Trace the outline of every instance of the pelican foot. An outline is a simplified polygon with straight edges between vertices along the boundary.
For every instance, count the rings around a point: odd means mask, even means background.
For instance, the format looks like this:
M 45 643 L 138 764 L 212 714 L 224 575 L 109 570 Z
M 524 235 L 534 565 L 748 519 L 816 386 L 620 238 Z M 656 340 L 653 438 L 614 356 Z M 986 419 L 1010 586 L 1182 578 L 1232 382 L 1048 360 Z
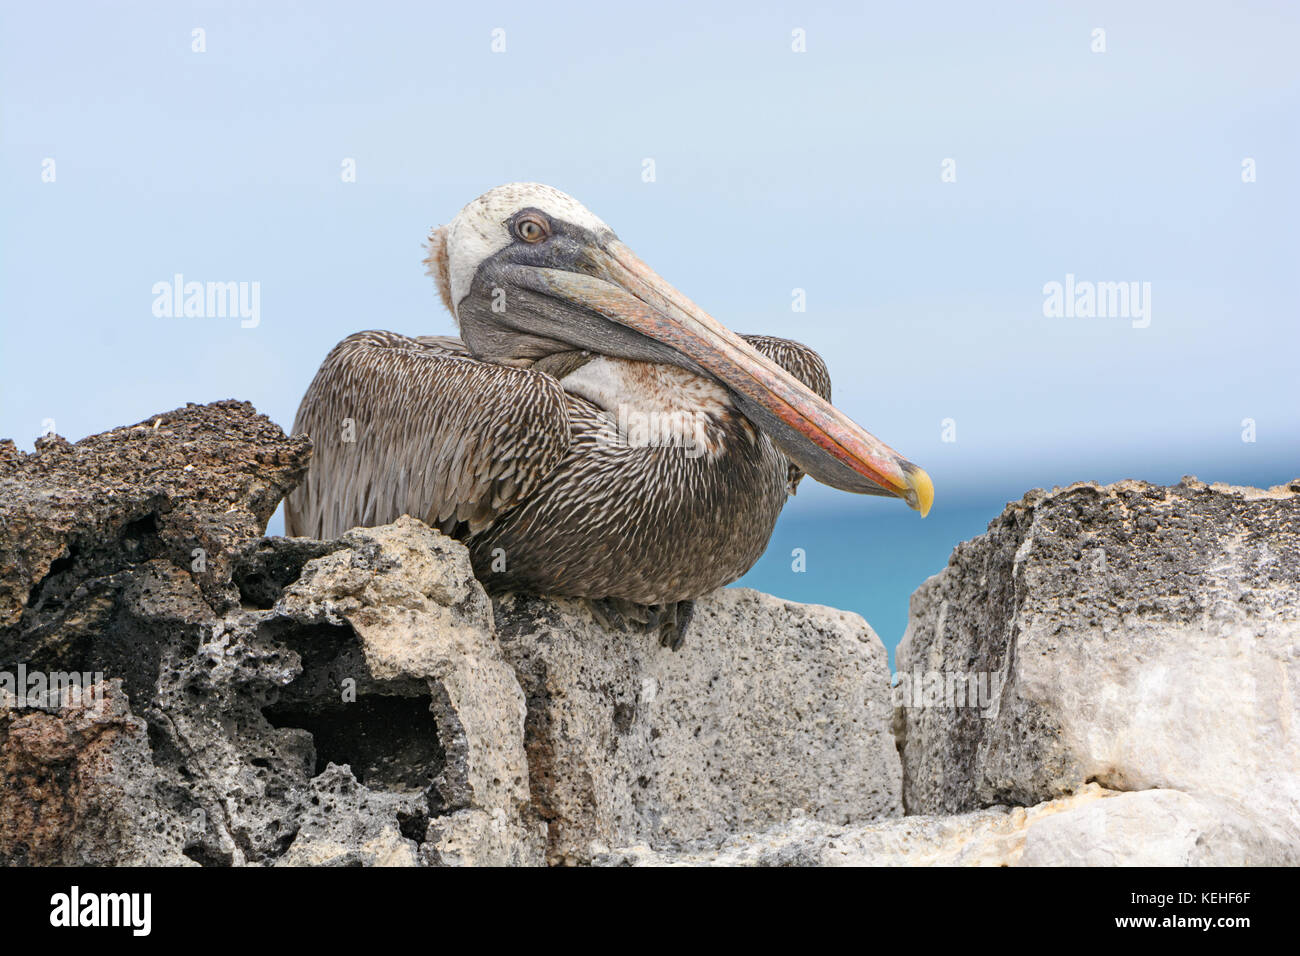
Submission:
M 644 608 L 619 598 L 588 598 L 587 603 L 597 621 L 607 630 L 624 630 L 629 628 L 628 618 L 644 624 Z M 636 612 L 640 607 L 642 615 L 639 621 Z
M 617 598 L 600 598 L 587 601 L 593 615 L 602 626 L 610 630 L 636 630 L 649 634 L 658 634 L 661 645 L 677 652 L 683 645 L 686 632 L 693 615 L 694 601 L 689 600 L 655 605 L 643 605 Z
M 658 630 L 661 646 L 667 647 L 674 651 L 679 651 L 684 643 L 686 632 L 694 613 L 694 600 L 685 600 L 670 604 L 654 606 L 651 610 L 656 613 L 656 620 L 651 630 Z

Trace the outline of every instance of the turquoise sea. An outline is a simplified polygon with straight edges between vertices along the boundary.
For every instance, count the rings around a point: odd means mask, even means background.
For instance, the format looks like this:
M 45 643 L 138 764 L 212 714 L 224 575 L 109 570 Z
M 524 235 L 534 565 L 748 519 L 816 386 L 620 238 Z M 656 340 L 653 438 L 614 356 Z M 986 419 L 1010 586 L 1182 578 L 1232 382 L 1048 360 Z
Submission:
M 768 548 L 759 561 L 735 586 L 749 587 L 800 602 L 826 605 L 856 612 L 870 623 L 888 650 L 892 669 L 894 651 L 906 628 L 910 595 L 925 579 L 943 569 L 955 544 L 981 534 L 1008 499 L 968 502 L 946 508 L 937 505 L 926 520 L 897 503 L 885 499 L 866 501 L 854 498 L 851 507 L 833 510 L 822 508 L 800 509 L 792 501 L 779 521 Z M 795 571 L 795 549 L 803 549 L 804 571 Z

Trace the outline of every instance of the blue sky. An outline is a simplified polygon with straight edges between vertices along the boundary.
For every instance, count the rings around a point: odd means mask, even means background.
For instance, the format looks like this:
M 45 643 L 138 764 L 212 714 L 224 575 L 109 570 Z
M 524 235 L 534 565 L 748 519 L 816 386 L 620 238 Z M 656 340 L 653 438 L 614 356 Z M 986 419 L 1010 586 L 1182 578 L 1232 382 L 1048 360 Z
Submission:
M 48 418 L 71 440 L 193 401 L 245 398 L 286 427 L 321 357 L 348 332 L 378 326 L 415 334 L 452 331 L 420 262 L 422 237 L 487 188 L 511 180 L 547 181 L 584 201 L 663 275 L 733 329 L 799 337 L 828 357 L 840 407 L 932 473 L 942 507 L 1078 478 L 1201 478 L 1272 484 L 1300 473 L 1297 172 L 1300 167 L 1300 11 L 1287 3 L 869 4 L 716 4 L 50 3 L 5 5 L 0 27 L 0 432 L 28 448 Z M 261 324 L 247 330 L 232 318 L 156 318 L 151 287 L 178 272 L 193 280 L 260 282 Z M 1044 317 L 1044 285 L 1070 274 L 1082 281 L 1151 283 L 1150 319 Z M 881 506 L 805 483 L 794 514 Z M 343 159 L 356 159 L 357 182 L 341 182 Z M 807 312 L 792 312 L 792 289 L 806 290 Z M 1255 160 L 1257 181 L 1242 182 L 1243 159 Z M 192 51 L 193 29 L 205 30 L 206 53 Z M 806 53 L 792 51 L 793 30 L 805 30 Z M 1092 52 L 1094 29 L 1105 30 L 1106 52 Z M 495 28 L 505 30 L 505 53 L 491 51 Z M 43 160 L 55 160 L 55 182 L 42 182 Z M 1255 442 L 1241 441 L 1245 418 L 1255 421 Z M 955 160 L 956 182 L 940 180 L 947 159 Z M 655 182 L 641 178 L 645 158 L 655 160 Z M 956 441 L 943 442 L 943 420 L 954 421 Z

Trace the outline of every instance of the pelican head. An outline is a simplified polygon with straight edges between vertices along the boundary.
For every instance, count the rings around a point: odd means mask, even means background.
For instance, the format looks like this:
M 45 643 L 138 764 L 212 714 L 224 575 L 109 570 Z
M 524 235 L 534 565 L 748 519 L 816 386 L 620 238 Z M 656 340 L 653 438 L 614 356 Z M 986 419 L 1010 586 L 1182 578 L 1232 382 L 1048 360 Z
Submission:
M 606 224 L 570 196 L 546 185 L 519 183 L 494 188 L 467 205 L 450 224 L 433 232 L 427 263 L 470 351 L 484 360 L 524 367 L 555 353 L 583 351 L 619 358 L 674 365 L 716 380 L 732 393 L 741 412 L 774 441 L 795 464 L 821 483 L 854 493 L 897 495 L 924 516 L 933 501 L 933 485 L 925 471 L 902 457 L 685 297 L 636 256 Z

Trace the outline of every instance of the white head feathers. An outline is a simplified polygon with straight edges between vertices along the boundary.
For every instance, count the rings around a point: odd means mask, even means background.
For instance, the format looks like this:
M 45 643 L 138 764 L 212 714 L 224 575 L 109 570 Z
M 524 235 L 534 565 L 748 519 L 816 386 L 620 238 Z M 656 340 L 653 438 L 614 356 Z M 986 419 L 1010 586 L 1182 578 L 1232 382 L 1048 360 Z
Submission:
M 550 186 L 536 183 L 512 183 L 491 189 L 465 206 L 450 224 L 437 230 L 430 236 L 428 257 L 424 260 L 428 271 L 438 281 L 440 293 L 449 310 L 456 316 L 456 306 L 468 291 L 476 270 L 484 260 L 513 241 L 505 223 L 519 209 L 536 208 L 551 217 L 596 231 L 609 229 L 605 223 L 572 197 Z

